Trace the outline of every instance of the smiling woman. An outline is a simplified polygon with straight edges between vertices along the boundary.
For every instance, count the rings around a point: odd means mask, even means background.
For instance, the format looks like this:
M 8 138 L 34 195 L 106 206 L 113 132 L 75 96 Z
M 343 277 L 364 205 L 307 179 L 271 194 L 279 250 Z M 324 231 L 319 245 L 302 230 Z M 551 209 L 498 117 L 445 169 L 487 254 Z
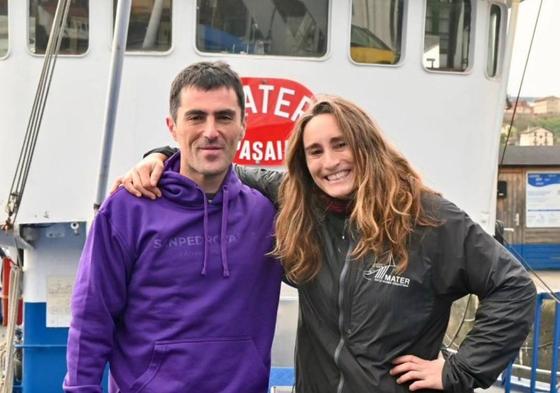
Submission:
M 428 214 L 421 200 L 435 194 L 426 186 L 407 160 L 390 144 L 374 121 L 358 106 L 340 97 L 320 96 L 307 112 L 299 119 L 290 138 L 286 161 L 288 172 L 279 190 L 280 208 L 276 226 L 277 246 L 275 251 L 283 261 L 287 277 L 295 283 L 304 283 L 313 279 L 319 274 L 324 256 L 318 245 L 317 228 L 312 232 L 305 228 L 315 228 L 318 222 L 314 206 L 333 205 L 347 204 L 345 211 L 351 213 L 348 219 L 357 233 L 364 236 L 356 242 L 351 258 L 363 259 L 369 253 L 391 255 L 391 261 L 397 261 L 396 269 L 401 272 L 407 269 L 409 258 L 407 249 L 408 237 L 416 225 L 434 227 L 440 223 L 432 215 Z
M 276 224 L 276 246 L 274 252 L 282 261 L 286 276 L 299 290 L 299 324 L 296 353 L 296 391 L 301 392 L 407 392 L 419 389 L 453 391 L 471 391 L 473 387 L 488 386 L 516 353 L 528 331 L 535 289 L 520 264 L 461 210 L 427 187 L 407 159 L 391 144 L 371 117 L 355 104 L 340 97 L 320 96 L 297 122 L 290 140 L 286 160 L 287 171 L 275 196 L 271 190 L 272 175 L 261 172 L 251 179 L 241 173 L 242 180 L 273 197 L 280 204 Z M 469 293 L 476 293 L 482 301 L 475 325 L 457 354 L 444 359 L 438 354 L 449 317 L 451 301 Z

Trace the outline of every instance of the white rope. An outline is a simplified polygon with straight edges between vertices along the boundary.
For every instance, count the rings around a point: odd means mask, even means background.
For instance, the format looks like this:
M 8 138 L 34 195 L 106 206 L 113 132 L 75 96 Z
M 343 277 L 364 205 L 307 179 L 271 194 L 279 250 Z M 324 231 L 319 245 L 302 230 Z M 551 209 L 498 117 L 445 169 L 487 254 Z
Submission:
M 6 209 L 8 216 L 3 227 L 7 230 L 12 230 L 16 219 L 29 173 L 32 160 L 44 112 L 56 61 L 62 40 L 63 32 L 70 6 L 71 0 L 59 0 L 53 22 L 45 54 L 43 66 L 33 104 L 30 116 L 28 120 L 27 128 L 12 184 L 10 188 Z

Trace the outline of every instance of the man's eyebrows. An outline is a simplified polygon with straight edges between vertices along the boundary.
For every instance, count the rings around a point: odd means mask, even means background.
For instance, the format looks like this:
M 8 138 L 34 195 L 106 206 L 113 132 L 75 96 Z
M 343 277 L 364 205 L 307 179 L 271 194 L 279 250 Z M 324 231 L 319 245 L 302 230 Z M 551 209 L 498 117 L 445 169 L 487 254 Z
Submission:
M 190 116 L 196 115 L 197 116 L 205 116 L 209 114 L 209 112 L 203 110 L 197 109 L 193 109 L 185 112 L 184 115 L 185 117 Z M 212 113 L 215 115 L 234 115 L 236 110 L 232 109 L 222 109 L 214 112 Z
M 184 113 L 184 117 L 189 117 L 194 115 L 199 116 L 208 114 L 205 111 L 196 109 L 191 109 L 193 110 L 189 110 Z
M 215 112 L 215 114 L 220 115 L 233 115 L 235 114 L 235 110 L 233 109 L 223 109 Z

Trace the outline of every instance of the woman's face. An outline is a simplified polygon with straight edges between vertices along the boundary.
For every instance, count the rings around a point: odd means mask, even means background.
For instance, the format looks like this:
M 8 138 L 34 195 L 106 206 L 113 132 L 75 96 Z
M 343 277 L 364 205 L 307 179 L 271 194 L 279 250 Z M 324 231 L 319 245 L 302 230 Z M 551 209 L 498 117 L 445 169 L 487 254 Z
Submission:
M 354 158 L 351 150 L 333 115 L 329 114 L 321 114 L 312 118 L 306 125 L 303 132 L 303 145 L 308 169 L 316 185 L 329 196 L 340 199 L 349 199 L 354 190 L 355 186 Z

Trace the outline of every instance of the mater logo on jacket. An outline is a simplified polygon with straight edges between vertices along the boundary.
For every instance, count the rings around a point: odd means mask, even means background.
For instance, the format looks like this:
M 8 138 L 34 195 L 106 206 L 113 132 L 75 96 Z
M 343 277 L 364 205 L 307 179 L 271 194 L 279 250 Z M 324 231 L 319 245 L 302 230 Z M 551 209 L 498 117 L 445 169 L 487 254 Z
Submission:
M 406 277 L 395 274 L 396 267 L 392 254 L 387 254 L 381 258 L 384 262 L 378 262 L 378 258 L 374 258 L 373 262 L 368 269 L 363 272 L 363 277 L 369 281 L 373 280 L 373 281 L 390 285 L 409 288 L 410 284 L 410 279 Z

